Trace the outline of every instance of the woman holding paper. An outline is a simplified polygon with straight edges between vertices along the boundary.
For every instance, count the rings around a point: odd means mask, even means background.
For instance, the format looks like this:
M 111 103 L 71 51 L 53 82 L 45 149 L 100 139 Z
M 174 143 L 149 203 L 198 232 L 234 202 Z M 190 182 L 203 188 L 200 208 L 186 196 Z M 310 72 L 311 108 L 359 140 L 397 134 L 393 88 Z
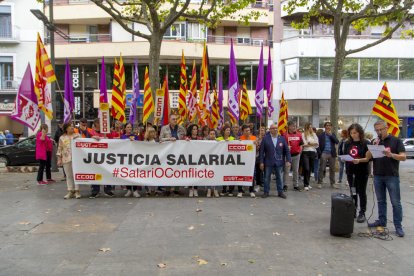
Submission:
M 367 146 L 369 142 L 364 138 L 364 131 L 361 125 L 354 123 L 348 129 L 349 136 L 344 148 L 344 154 L 349 155 L 355 160 L 346 162 L 346 170 L 347 178 L 356 209 L 358 208 L 358 198 L 359 196 L 360 210 L 357 219 L 357 223 L 363 223 L 365 220 L 365 215 L 367 200 L 366 190 L 369 172 L 368 171 L 368 160 L 366 157 L 368 150 Z

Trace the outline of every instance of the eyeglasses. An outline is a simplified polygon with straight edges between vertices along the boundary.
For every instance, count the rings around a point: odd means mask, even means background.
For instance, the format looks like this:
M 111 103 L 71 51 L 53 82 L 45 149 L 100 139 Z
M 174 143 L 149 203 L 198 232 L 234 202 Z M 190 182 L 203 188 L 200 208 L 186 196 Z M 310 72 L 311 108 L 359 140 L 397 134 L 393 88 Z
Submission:
M 375 129 L 376 132 L 380 132 L 386 129 L 387 128 L 383 128 L 379 129 Z

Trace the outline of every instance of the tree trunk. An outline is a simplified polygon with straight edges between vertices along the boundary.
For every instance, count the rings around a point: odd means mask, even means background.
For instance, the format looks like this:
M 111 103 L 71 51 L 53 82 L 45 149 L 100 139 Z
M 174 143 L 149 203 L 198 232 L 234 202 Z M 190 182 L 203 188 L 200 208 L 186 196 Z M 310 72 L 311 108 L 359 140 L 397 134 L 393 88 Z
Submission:
M 149 42 L 150 42 L 149 61 L 149 74 L 151 89 L 155 100 L 155 94 L 157 88 L 158 90 L 160 83 L 159 69 L 160 59 L 160 55 L 162 40 L 162 36 L 161 34 L 153 33 Z
M 336 50 L 334 68 L 332 84 L 331 89 L 331 97 L 330 116 L 330 120 L 332 124 L 332 133 L 335 133 L 337 135 L 338 128 L 339 104 L 339 98 L 341 82 L 343 69 L 343 65 L 345 57 L 344 53 L 344 49 L 337 48 Z

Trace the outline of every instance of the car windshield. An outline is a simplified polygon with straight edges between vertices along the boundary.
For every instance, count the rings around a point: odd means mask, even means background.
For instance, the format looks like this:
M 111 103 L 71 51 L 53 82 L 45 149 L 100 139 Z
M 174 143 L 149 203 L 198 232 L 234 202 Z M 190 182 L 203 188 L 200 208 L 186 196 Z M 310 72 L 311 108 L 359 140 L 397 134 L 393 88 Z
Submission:
M 35 139 L 30 138 L 25 140 L 24 140 L 18 143 L 17 146 L 19 148 L 31 148 L 35 147 Z

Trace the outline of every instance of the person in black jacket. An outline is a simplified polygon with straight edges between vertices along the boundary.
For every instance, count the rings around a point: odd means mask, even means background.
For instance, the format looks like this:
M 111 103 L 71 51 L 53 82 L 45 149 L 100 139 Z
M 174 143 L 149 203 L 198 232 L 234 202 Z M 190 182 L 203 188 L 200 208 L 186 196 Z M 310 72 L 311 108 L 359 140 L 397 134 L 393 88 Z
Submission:
M 335 145 L 339 143 L 339 142 L 336 136 L 332 131 L 332 124 L 329 122 L 325 122 L 324 125 L 325 130 L 318 138 L 319 142 L 319 146 L 321 153 L 318 184 L 317 187 L 322 189 L 322 186 L 324 175 L 323 173 L 326 167 L 327 161 L 329 161 L 329 169 L 330 183 L 332 188 L 338 188 L 335 183 L 335 175 L 336 155 L 337 157 Z
M 357 210 L 358 206 L 358 199 L 359 197 L 360 209 L 357 221 L 359 223 L 365 222 L 365 215 L 367 203 L 367 197 L 366 190 L 368 178 L 368 160 L 365 160 L 368 149 L 369 142 L 364 138 L 364 131 L 361 125 L 354 123 L 348 129 L 348 139 L 345 143 L 343 155 L 349 155 L 354 158 L 353 162 L 346 162 L 346 173 L 352 196 Z

